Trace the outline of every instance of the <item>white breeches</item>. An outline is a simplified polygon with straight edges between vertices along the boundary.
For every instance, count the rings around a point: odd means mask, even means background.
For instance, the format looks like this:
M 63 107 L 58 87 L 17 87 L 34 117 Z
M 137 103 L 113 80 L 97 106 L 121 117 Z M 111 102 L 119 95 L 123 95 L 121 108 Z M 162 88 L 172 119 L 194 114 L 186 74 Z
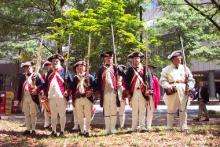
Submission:
M 177 91 L 179 92 L 173 93 L 175 94 L 169 95 L 169 96 L 165 94 L 164 97 L 165 104 L 167 105 L 167 126 L 168 128 L 172 128 L 173 126 L 174 121 L 174 117 L 176 114 L 177 109 L 179 109 L 180 119 L 180 126 L 182 130 L 187 129 L 187 114 L 186 110 L 187 104 L 188 106 L 187 100 L 184 96 L 184 94 L 185 93 Z
M 44 108 L 44 127 L 46 127 L 50 125 L 50 115 Z
M 22 103 L 22 111 L 24 112 L 25 118 L 25 123 L 28 131 L 29 130 L 35 130 L 37 121 L 37 117 L 38 107 L 36 103 L 35 104 L 31 97 L 29 98 L 24 98 L 23 102 Z
M 153 98 L 151 96 L 149 100 L 149 101 L 146 102 L 147 104 L 146 103 L 147 107 L 147 129 L 151 129 L 152 122 L 153 118 L 153 113 L 155 109 L 154 104 Z
M 67 103 L 65 98 L 52 98 L 54 99 L 49 99 L 49 104 L 51 111 L 51 119 L 52 129 L 55 133 L 56 132 L 57 120 L 59 118 L 57 118 L 59 114 L 60 120 L 61 131 L 64 132 L 64 130 L 66 122 L 66 111 Z
M 76 99 L 75 104 L 76 109 L 77 117 L 80 127 L 81 133 L 90 131 L 91 118 L 92 110 L 92 103 L 85 97 L 80 98 Z M 84 122 L 84 117 L 85 119 L 85 125 Z
M 116 99 L 116 95 L 114 91 L 107 93 L 104 94 L 104 106 L 103 104 L 104 111 L 105 127 L 106 130 L 111 131 L 109 130 L 114 130 L 116 125 L 117 117 L 117 110 Z
M 73 115 L 74 119 L 73 117 L 74 121 L 74 127 L 77 126 L 78 128 L 79 123 L 77 117 L 76 109 L 77 108 L 73 107 Z
M 132 128 L 133 130 L 137 129 L 138 124 L 138 120 L 139 122 L 140 129 L 145 128 L 145 117 L 146 105 L 146 101 L 142 94 L 141 90 L 135 90 L 133 94 L 133 96 L 131 100 L 132 114 Z
M 123 100 L 123 98 L 120 102 L 119 114 L 120 126 L 122 129 L 124 127 L 125 119 L 125 110 L 126 100 Z

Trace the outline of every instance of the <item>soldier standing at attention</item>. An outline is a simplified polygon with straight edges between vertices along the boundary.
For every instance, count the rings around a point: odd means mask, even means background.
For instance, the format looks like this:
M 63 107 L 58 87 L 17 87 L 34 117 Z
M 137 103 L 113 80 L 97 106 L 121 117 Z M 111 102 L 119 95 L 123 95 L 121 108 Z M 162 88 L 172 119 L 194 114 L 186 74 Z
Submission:
M 188 103 L 188 94 L 190 90 L 194 88 L 195 82 L 191 73 L 188 67 L 185 68 L 183 64 L 182 58 L 183 55 L 181 50 L 179 50 L 172 52 L 168 57 L 168 58 L 172 63 L 164 68 L 163 69 L 161 73 L 160 84 L 165 90 L 165 93 L 163 98 L 167 107 L 167 126 L 170 130 L 173 126 L 174 121 L 174 117 L 176 113 L 176 110 L 179 109 L 180 121 L 180 128 L 182 132 L 187 132 L 187 114 L 186 110 Z
M 126 94 L 129 98 L 130 100 L 130 104 L 132 108 L 132 126 L 130 131 L 137 131 L 138 129 L 138 121 L 140 128 L 140 132 L 148 131 L 147 130 L 145 126 L 145 119 L 146 107 L 150 106 L 149 107 L 149 111 L 151 106 L 152 107 L 153 107 L 152 96 L 152 88 L 153 90 L 152 83 L 152 77 L 150 73 L 146 73 L 146 67 L 145 67 L 141 64 L 141 60 L 144 56 L 144 54 L 140 52 L 132 52 L 128 57 L 132 59 L 132 66 L 128 68 L 126 75 Z
M 101 54 L 101 57 L 104 58 L 104 62 L 100 67 L 97 73 L 97 91 L 100 91 L 100 104 L 102 108 L 103 106 L 105 125 L 105 129 L 104 134 L 107 135 L 113 133 L 113 134 L 117 132 L 115 128 L 116 127 L 117 115 L 117 106 L 118 108 L 120 106 L 120 102 L 118 98 L 117 91 L 118 86 L 117 83 L 117 68 L 113 63 L 113 53 L 112 51 L 108 51 Z
M 66 122 L 66 113 L 67 101 L 66 97 L 68 97 L 70 89 L 70 86 L 72 82 L 72 77 L 70 73 L 64 68 L 63 68 L 61 64 L 65 61 L 64 60 L 62 56 L 58 54 L 56 54 L 48 58 L 48 62 L 49 60 L 52 64 L 52 68 L 48 73 L 46 78 L 45 83 L 43 86 L 43 88 L 47 91 L 46 94 L 48 97 L 49 101 L 49 105 L 51 112 L 51 117 L 52 131 L 51 136 L 54 137 L 58 137 L 56 129 L 58 116 L 59 114 L 60 120 L 61 131 L 59 136 L 63 137 L 64 135 L 64 130 Z M 67 77 L 67 79 L 64 78 Z
M 94 77 L 86 72 L 86 62 L 81 60 L 74 64 L 74 68 L 76 69 L 76 74 L 73 79 L 73 83 L 72 94 L 73 104 L 76 110 L 77 117 L 81 132 L 80 131 L 80 135 L 82 135 L 88 137 L 90 132 L 91 117 L 92 113 L 93 99 L 94 79 Z M 84 119 L 85 117 L 85 121 L 84 123 Z
M 18 96 L 17 97 L 22 107 L 22 111 L 24 112 L 25 118 L 25 124 L 27 129 L 23 132 L 23 135 L 27 135 L 34 134 L 36 133 L 35 129 L 36 129 L 37 116 L 38 110 L 40 103 L 38 95 L 37 87 L 43 84 L 43 80 L 40 75 L 41 74 L 35 73 L 33 71 L 33 62 L 26 62 L 24 63 L 21 64 L 22 69 L 23 67 L 24 73 L 19 80 Z

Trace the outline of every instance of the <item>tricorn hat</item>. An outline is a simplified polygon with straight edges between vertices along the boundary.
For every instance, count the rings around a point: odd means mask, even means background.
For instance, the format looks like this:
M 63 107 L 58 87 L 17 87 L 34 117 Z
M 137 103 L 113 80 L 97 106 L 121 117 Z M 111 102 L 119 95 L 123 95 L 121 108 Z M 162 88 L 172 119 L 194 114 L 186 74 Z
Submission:
M 45 61 L 42 66 L 43 68 L 49 65 L 51 65 L 51 62 L 49 61 Z
M 62 62 L 64 62 L 64 60 L 63 56 L 58 54 L 55 54 L 53 55 L 47 59 L 48 61 L 52 62 L 53 59 L 58 59 Z
M 168 57 L 169 60 L 173 59 L 173 58 L 178 56 L 182 56 L 182 51 L 180 50 L 175 50 L 177 51 L 173 51 Z
M 34 62 L 32 61 L 26 61 L 28 62 L 21 63 L 21 67 L 32 66 L 34 65 Z
M 80 60 L 76 62 L 73 66 L 73 68 L 75 68 L 79 65 L 83 65 L 86 66 L 86 62 L 84 60 Z
M 138 57 L 143 58 L 144 56 L 145 55 L 141 52 L 133 52 L 127 56 L 130 58 Z
M 148 67 L 152 67 L 153 69 L 157 68 L 155 65 L 151 64 L 149 64 Z
M 113 54 L 115 54 L 111 51 L 105 51 L 107 52 L 103 52 L 101 55 L 101 57 L 113 57 Z

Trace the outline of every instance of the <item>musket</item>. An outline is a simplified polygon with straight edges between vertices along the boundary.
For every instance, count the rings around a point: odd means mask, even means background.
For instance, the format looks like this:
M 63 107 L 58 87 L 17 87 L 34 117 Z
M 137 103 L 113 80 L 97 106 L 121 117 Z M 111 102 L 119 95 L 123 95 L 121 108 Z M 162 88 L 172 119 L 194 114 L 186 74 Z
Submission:
M 91 47 L 91 32 L 89 32 L 89 35 L 88 38 L 89 36 L 88 40 L 89 38 L 88 43 L 88 53 L 86 63 L 86 75 L 88 87 L 91 88 L 90 78 L 89 75 L 90 61 Z M 89 100 L 93 103 L 94 103 L 93 96 L 93 95 L 90 97 L 88 97 Z
M 36 51 L 37 53 L 36 52 L 37 56 L 37 59 L 35 69 L 35 73 L 32 78 L 32 86 L 35 87 L 36 85 L 36 77 L 39 72 L 41 66 L 42 56 L 41 58 L 42 54 L 42 50 L 43 38 L 41 37 L 39 49 L 38 47 Z
M 37 60 L 35 68 L 35 72 L 38 73 L 39 73 L 40 67 L 41 67 L 42 55 L 42 51 L 43 41 L 43 37 L 41 37 L 40 45 L 37 51 Z
M 42 49 L 43 43 L 43 37 L 41 37 L 40 45 L 37 51 L 37 60 L 35 68 L 35 73 L 38 74 L 41 66 L 42 56 L 42 51 L 43 47 Z M 40 101 L 45 110 L 50 114 L 50 111 L 48 99 L 46 96 L 41 93 L 39 99 L 40 97 Z M 33 85 L 36 85 L 36 79 L 33 80 Z
M 71 34 L 69 34 L 68 42 L 68 46 L 66 46 L 62 47 L 63 54 L 65 63 L 65 71 L 64 82 L 64 86 L 66 90 L 67 88 L 68 74 L 68 67 L 69 53 L 71 42 Z M 67 96 L 66 99 L 68 100 Z
M 145 53 L 145 73 L 144 78 L 145 88 L 146 92 L 145 90 L 146 93 L 149 89 L 149 82 L 147 77 L 148 73 L 148 51 L 146 48 Z M 148 104 L 151 110 L 150 100 L 148 99 L 150 98 L 146 98 L 147 102 L 147 106 Z M 151 97 L 149 96 L 151 95 L 147 96 L 147 97 Z
M 114 32 L 114 28 L 112 23 L 111 25 L 111 29 L 112 39 L 113 49 L 114 59 L 114 63 L 116 67 L 117 69 L 118 67 L 117 62 L 116 48 L 115 43 Z M 117 104 L 120 105 L 120 100 L 118 99 L 119 93 L 118 95 L 119 91 L 118 93 L 118 87 L 116 91 L 117 97 L 116 95 L 117 99 Z M 116 71 L 116 79 L 118 82 L 118 69 Z
M 180 36 L 181 47 L 183 58 L 183 63 L 185 75 L 185 95 L 187 96 L 185 96 L 187 100 L 186 101 L 185 109 L 186 109 L 188 101 L 188 97 L 187 93 L 189 88 L 188 81 L 188 77 L 189 75 L 187 73 L 187 68 L 186 64 L 185 51 L 183 43 L 183 39 L 181 35 Z
M 88 86 L 90 86 L 89 74 L 90 62 L 91 46 L 91 33 L 89 33 L 88 47 L 88 53 L 86 63 L 86 68 L 87 66 L 86 71 L 86 76 L 88 79 Z

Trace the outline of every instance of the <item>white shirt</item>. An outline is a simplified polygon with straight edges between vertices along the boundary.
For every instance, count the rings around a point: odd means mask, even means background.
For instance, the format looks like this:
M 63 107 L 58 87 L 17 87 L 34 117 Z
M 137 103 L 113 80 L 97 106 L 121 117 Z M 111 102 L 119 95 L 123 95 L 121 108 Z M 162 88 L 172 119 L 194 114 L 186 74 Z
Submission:
M 57 73 L 56 73 L 53 78 L 50 84 L 49 90 L 48 93 L 48 99 L 59 98 L 64 98 L 64 97 L 60 89 L 58 82 L 56 78 L 57 77 Z

